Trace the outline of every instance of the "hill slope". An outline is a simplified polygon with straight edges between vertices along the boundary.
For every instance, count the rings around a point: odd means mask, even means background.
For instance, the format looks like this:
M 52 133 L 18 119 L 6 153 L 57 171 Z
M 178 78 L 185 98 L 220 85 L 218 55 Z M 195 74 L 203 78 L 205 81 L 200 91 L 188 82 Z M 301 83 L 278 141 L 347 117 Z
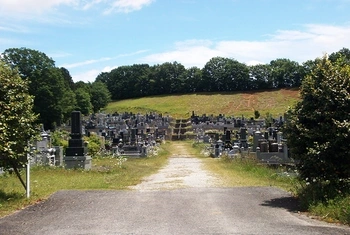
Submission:
M 212 114 L 216 115 L 220 114 L 224 114 L 227 116 L 239 116 L 243 115 L 248 118 L 254 116 L 254 110 L 258 110 L 261 116 L 266 116 L 266 113 L 270 113 L 275 116 L 277 115 L 281 115 L 287 110 L 288 106 L 294 105 L 299 98 L 299 91 L 295 89 L 282 89 L 278 90 L 274 90 L 253 92 L 236 93 L 205 93 L 183 94 L 138 98 L 111 102 L 104 111 L 107 113 L 121 112 L 146 113 L 154 112 L 172 116 L 178 118 L 185 118 L 190 117 L 193 111 L 197 114 L 201 115 L 204 114 L 208 115 Z

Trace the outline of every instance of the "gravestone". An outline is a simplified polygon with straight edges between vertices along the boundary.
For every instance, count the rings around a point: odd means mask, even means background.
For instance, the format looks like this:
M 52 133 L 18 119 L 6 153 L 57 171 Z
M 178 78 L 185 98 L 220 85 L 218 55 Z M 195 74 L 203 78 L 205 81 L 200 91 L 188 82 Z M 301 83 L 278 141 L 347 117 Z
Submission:
M 66 149 L 66 154 L 64 158 L 65 164 L 65 168 L 68 169 L 77 169 L 75 168 L 91 169 L 91 156 L 87 156 L 87 145 L 85 145 L 82 136 L 81 111 L 73 111 L 71 115 L 71 133 L 70 135 L 71 139 L 69 139 L 68 146 Z

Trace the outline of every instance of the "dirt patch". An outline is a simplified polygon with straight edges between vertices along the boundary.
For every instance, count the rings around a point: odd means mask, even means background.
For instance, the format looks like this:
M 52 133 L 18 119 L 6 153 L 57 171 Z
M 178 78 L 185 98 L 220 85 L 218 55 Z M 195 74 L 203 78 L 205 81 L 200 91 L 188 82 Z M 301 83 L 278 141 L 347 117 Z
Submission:
M 177 142 L 176 146 L 176 154 L 172 155 L 169 159 L 168 164 L 159 171 L 159 172 L 144 179 L 142 183 L 130 187 L 130 189 L 142 191 L 170 190 L 174 189 L 185 188 L 195 188 L 218 187 L 223 184 L 221 180 L 216 176 L 204 169 L 204 165 L 201 159 L 196 158 L 188 152 L 186 145 Z

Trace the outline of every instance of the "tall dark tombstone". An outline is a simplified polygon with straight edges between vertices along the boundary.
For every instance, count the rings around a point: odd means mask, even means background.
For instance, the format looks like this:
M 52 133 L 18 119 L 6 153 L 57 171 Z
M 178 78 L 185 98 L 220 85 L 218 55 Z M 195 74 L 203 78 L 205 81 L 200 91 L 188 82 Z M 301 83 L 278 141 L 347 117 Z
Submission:
M 136 135 L 137 129 L 133 128 L 131 130 L 131 140 L 130 138 L 131 145 L 134 145 L 136 141 Z
M 241 128 L 240 131 L 240 140 L 241 146 L 239 147 L 248 148 L 247 137 L 247 129 L 245 128 Z
M 225 143 L 230 143 L 231 141 L 231 131 L 230 130 L 226 130 L 225 135 Z
M 82 136 L 81 111 L 73 111 L 71 115 L 71 132 L 70 137 L 71 137 L 68 142 L 68 146 L 66 149 L 66 154 L 64 158 L 65 164 L 65 168 L 69 169 L 76 168 L 91 169 L 91 157 L 87 155 L 87 145 L 85 145 Z

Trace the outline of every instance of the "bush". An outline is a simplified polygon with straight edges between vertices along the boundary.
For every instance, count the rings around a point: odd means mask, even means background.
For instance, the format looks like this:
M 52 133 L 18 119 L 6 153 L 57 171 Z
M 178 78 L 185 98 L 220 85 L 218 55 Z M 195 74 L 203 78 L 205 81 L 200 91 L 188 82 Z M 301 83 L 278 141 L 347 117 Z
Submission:
M 310 193 L 315 196 L 313 200 L 324 202 L 341 194 L 345 194 L 349 190 L 350 168 L 350 151 L 349 147 L 350 137 L 350 122 L 349 118 L 350 102 L 350 65 L 345 64 L 341 58 L 334 64 L 325 56 L 317 64 L 309 76 L 304 79 L 301 89 L 301 101 L 296 104 L 296 106 L 288 111 L 288 119 L 283 131 L 288 143 L 292 157 L 298 162 L 297 166 L 301 182 L 306 182 L 307 187 L 302 191 L 306 195 Z

